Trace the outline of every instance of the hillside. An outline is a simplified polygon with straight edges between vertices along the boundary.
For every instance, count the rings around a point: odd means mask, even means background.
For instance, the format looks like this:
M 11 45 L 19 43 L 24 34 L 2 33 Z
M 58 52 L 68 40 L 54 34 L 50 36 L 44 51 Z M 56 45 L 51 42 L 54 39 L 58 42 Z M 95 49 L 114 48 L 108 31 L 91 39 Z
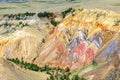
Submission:
M 10 69 L 15 69 L 13 73 L 13 74 L 17 73 L 23 76 L 22 80 L 26 80 L 30 78 L 32 80 L 33 80 L 34 76 L 33 77 L 28 74 L 27 70 L 25 70 L 27 78 L 24 75 L 21 71 L 15 68 L 10 68 L 11 65 L 7 65 L 6 59 L 18 59 L 22 61 L 27 64 L 27 62 L 30 63 L 35 64 L 38 66 L 42 67 L 48 65 L 52 68 L 55 68 L 54 73 L 58 74 L 58 75 L 62 73 L 62 71 L 57 73 L 58 70 L 59 72 L 59 68 L 62 69 L 64 74 L 68 74 L 64 72 L 65 68 L 69 68 L 71 73 L 70 72 L 70 77 L 76 74 L 77 74 L 81 77 L 83 77 L 88 80 L 97 80 L 95 79 L 102 80 L 109 80 L 111 76 L 115 72 L 117 78 L 113 78 L 113 80 L 118 80 L 120 76 L 119 77 L 119 72 L 115 71 L 120 70 L 119 65 L 120 53 L 119 55 L 120 49 L 120 44 L 119 46 L 120 40 L 120 14 L 116 13 L 112 11 L 109 11 L 97 9 L 87 9 L 79 8 L 81 9 L 77 9 L 71 10 L 63 19 L 61 15 L 55 14 L 55 18 L 54 16 L 48 16 L 42 15 L 42 17 L 36 16 L 39 15 L 35 13 L 31 17 L 31 14 L 27 13 L 25 15 L 21 14 L 19 14 L 19 19 L 16 13 L 15 17 L 7 15 L 3 17 L 1 21 L 0 34 L 0 57 L 3 58 L 2 61 L 6 60 L 5 61 L 6 66 L 5 67 Z M 51 24 L 51 21 L 59 17 L 60 19 L 60 23 L 56 26 Z M 34 74 L 34 72 L 30 74 L 37 76 Z M 17 65 L 21 67 L 22 64 Z M 40 79 L 38 74 L 37 78 Z M 5 62 L 1 62 L 2 65 Z M 45 72 L 49 74 L 51 73 L 47 72 Z M 20 76 L 14 75 L 15 76 L 19 77 Z M 51 14 L 49 13 L 44 13 L 47 14 Z M 106 70 L 106 73 L 103 72 Z M 27 65 L 28 66 L 32 64 Z M 18 72 L 15 71 L 18 70 Z M 12 71 L 7 71 L 10 72 Z
M 36 72 L 31 71 L 23 69 L 22 69 L 14 64 L 13 64 L 6 60 L 2 58 L 0 58 L 0 79 L 3 80 L 35 80 L 33 79 L 38 80 L 46 80 L 48 75 L 44 73 L 41 73 L 39 72 L 40 73 Z

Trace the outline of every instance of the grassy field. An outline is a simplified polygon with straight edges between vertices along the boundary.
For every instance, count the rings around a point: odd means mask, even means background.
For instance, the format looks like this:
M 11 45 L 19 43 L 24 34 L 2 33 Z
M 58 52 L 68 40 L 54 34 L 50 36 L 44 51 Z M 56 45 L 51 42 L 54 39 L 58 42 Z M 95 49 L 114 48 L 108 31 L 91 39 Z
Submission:
M 80 69 L 75 69 L 73 70 L 71 75 L 75 75 L 80 73 L 83 72 L 83 71 L 89 69 L 87 70 L 91 69 L 92 69 L 92 70 L 102 66 L 108 62 L 102 62 L 104 63 L 100 63 L 96 65 L 92 65 L 92 64 L 86 66 Z
M 71 7 L 72 4 L 80 3 L 81 1 L 81 0 L 76 0 L 73 2 L 72 3 L 65 0 L 56 0 L 58 1 L 54 0 L 31 0 L 27 2 L 16 3 L 18 2 L 11 2 L 7 3 L 3 2 L 0 3 L 0 14 L 15 13 L 19 13 L 28 12 L 26 11 L 31 12 L 35 12 L 46 11 L 50 11 L 55 12 L 62 11 L 60 10 L 66 8 Z M 87 0 L 82 0 L 83 1 L 81 2 L 85 1 Z
M 8 3 L 2 2 L 0 4 L 0 15 L 4 14 L 17 13 L 32 12 L 38 12 L 45 11 L 56 12 L 60 12 L 70 7 L 76 7 L 91 8 L 93 9 L 96 8 L 110 10 L 111 10 L 115 11 L 120 12 L 120 1 L 118 0 L 108 0 L 110 1 L 106 0 L 76 0 L 72 2 L 71 2 L 64 0 L 30 0 L 27 2 L 23 2 L 19 3 L 15 2 L 6 2 Z
M 120 3 L 116 3 L 114 4 L 112 5 L 114 6 L 120 6 Z

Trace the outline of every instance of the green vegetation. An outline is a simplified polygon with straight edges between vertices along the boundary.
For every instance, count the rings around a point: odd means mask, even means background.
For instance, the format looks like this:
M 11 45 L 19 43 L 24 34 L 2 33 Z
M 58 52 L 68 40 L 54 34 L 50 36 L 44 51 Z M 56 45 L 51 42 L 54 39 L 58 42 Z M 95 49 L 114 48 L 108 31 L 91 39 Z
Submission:
M 9 28 L 13 26 L 16 27 L 21 27 L 22 28 L 26 26 L 30 26 L 29 25 L 28 23 L 21 22 L 21 21 L 17 24 L 15 24 L 6 22 L 2 24 L 0 24 L 0 28 L 2 26 L 5 28 L 9 27 Z
M 81 78 L 76 74 L 71 77 L 71 74 L 73 73 L 71 73 L 69 68 L 64 69 L 58 68 L 60 67 L 56 68 L 52 68 L 47 65 L 43 66 L 45 67 L 40 67 L 35 64 L 31 63 L 24 62 L 23 59 L 21 62 L 18 58 L 14 59 L 9 59 L 8 57 L 7 61 L 8 60 L 15 63 L 17 65 L 21 67 L 22 68 L 23 68 L 35 71 L 46 72 L 46 74 L 50 75 L 50 78 L 46 79 L 49 80 L 86 80 L 83 78 Z
M 81 12 L 85 9 L 83 8 L 77 9 L 80 11 Z
M 10 27 L 13 25 L 14 25 L 14 24 L 6 22 L 2 24 L 0 24 L 0 27 L 3 26 L 5 27 L 3 28 Z
M 56 17 L 54 13 L 48 12 L 41 12 L 37 14 L 39 18 L 46 18 L 50 19 L 50 23 L 55 26 L 57 26 L 60 22 L 55 21 L 54 18 Z
M 12 14 L 6 14 L 3 16 L 5 19 L 6 20 L 27 20 L 35 17 L 32 16 L 35 16 L 36 14 L 37 13 L 33 13 L 27 12 L 26 13 Z M 46 18 L 50 19 L 50 23 L 55 26 L 57 26 L 60 22 L 55 21 L 54 18 L 56 17 L 54 13 L 50 12 L 41 12 L 36 15 L 39 17 L 40 18 Z M 21 28 L 25 26 L 30 26 L 28 24 L 20 21 L 18 24 L 17 24 L 13 26 L 21 27 Z M 10 27 L 14 24 L 11 24 L 7 22 L 5 23 L 0 25 L 1 26 L 3 26 L 8 27 L 9 26 Z
M 41 12 L 37 14 L 39 18 L 45 18 L 43 17 L 50 18 L 54 18 L 55 16 L 55 14 L 50 12 Z
M 114 3 L 116 4 L 111 4 L 114 6 L 120 6 L 120 3 Z
M 74 11 L 74 9 L 72 8 L 70 8 L 66 10 L 61 13 L 63 18 L 65 18 L 67 14 Z
M 52 20 L 50 21 L 52 25 L 56 26 L 61 22 L 54 21 L 56 20 Z
M 0 7 L 0 9 L 4 9 L 2 10 L 7 9 L 14 9 L 14 7 Z
M 97 63 L 94 59 L 92 62 L 92 65 L 97 66 Z
M 17 27 L 21 27 L 22 28 L 26 26 L 30 26 L 28 25 L 30 24 L 26 23 L 20 21 L 17 26 Z
M 105 13 L 99 12 L 98 14 L 97 12 L 96 19 L 97 20 L 102 16 L 106 17 L 107 14 Z
M 18 58 L 14 59 L 9 59 L 8 57 L 7 61 L 8 60 L 15 63 L 16 64 L 22 68 L 28 69 L 34 71 L 42 71 L 40 72 L 47 71 L 54 70 L 54 68 L 51 68 L 46 65 L 47 66 L 41 67 L 37 66 L 36 64 L 24 62 L 23 59 L 21 62 Z
M 79 76 L 77 75 L 73 75 L 73 76 L 72 80 L 86 80 L 83 78 L 79 78 Z
M 76 0 L 65 0 L 71 2 Z
M 119 26 L 120 22 L 120 20 L 114 21 L 115 24 L 112 26 Z
M 75 75 L 80 73 L 85 70 L 89 68 L 95 69 L 102 66 L 108 62 L 98 63 L 94 62 L 96 63 L 92 62 L 92 64 L 86 66 L 80 69 L 75 69 L 73 70 L 71 75 Z
M 21 20 L 24 20 L 29 19 L 29 18 L 34 16 L 35 14 L 36 13 L 31 13 L 27 12 L 25 13 L 13 14 L 6 14 L 5 13 L 4 18 L 8 17 L 6 18 L 10 19 Z

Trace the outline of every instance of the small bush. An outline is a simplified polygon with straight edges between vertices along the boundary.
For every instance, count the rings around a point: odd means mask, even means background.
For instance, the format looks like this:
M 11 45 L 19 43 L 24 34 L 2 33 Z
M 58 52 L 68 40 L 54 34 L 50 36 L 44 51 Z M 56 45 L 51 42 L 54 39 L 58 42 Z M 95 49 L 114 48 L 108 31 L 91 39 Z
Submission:
M 92 65 L 97 66 L 97 63 L 94 59 L 92 62 Z
M 35 15 L 37 13 L 33 13 L 27 12 L 26 13 L 22 13 L 14 14 L 5 14 L 4 17 L 7 17 L 9 19 L 22 20 L 26 20 L 28 18 L 26 17 L 31 17 Z
M 54 18 L 55 17 L 54 13 L 48 12 L 44 12 L 42 13 L 43 12 L 37 14 L 39 18 L 44 18 L 45 17 L 50 18 Z
M 75 1 L 76 0 L 65 0 L 69 2 Z
M 56 20 L 52 20 L 50 21 L 52 25 L 56 26 L 61 22 L 54 21 Z
M 66 10 L 61 13 L 63 18 L 65 18 L 67 14 L 71 12 L 71 11 L 75 11 L 74 10 L 73 8 L 70 8 Z
M 65 70 L 58 67 L 59 68 L 51 68 L 47 65 L 43 66 L 45 67 L 40 67 L 35 64 L 31 63 L 24 62 L 22 58 L 22 61 L 21 61 L 17 58 L 15 59 L 11 58 L 10 60 L 8 57 L 7 61 L 8 60 L 15 63 L 16 64 L 22 68 L 29 69 L 30 70 L 37 71 L 46 72 L 46 74 L 50 75 L 50 78 L 47 78 L 47 80 L 71 80 L 70 78 L 71 74 L 70 70 L 68 69 L 70 68 L 66 68 Z M 78 75 L 74 75 L 73 77 L 72 75 L 72 80 L 85 80 L 84 78 L 80 78 Z

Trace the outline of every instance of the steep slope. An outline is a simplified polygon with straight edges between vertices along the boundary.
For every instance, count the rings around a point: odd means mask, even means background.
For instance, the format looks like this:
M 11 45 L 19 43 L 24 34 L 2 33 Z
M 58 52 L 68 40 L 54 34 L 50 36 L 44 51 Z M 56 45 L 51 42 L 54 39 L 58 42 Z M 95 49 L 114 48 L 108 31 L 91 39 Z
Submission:
M 16 29 L 14 32 L 6 34 L 8 35 L 6 36 L 5 34 L 1 34 L 0 39 L 0 57 L 5 58 L 1 59 L 1 64 L 5 64 L 5 66 L 1 65 L 1 75 L 3 80 L 5 76 L 3 73 L 5 74 L 12 79 L 11 76 L 14 76 L 14 80 L 21 79 L 18 75 L 21 75 L 22 79 L 23 80 L 25 80 L 29 79 L 33 80 L 34 76 L 33 75 L 33 77 L 28 74 L 30 72 L 25 71 L 26 75 L 15 67 L 12 66 L 5 60 L 4 59 L 9 58 L 17 58 L 26 62 L 28 62 L 36 64 L 40 66 L 48 65 L 51 67 L 57 67 L 64 68 L 68 67 L 72 70 L 78 68 L 82 68 L 94 62 L 97 62 L 98 64 L 102 62 L 108 63 L 101 67 L 95 69 L 95 70 L 91 69 L 87 71 L 83 71 L 81 75 L 88 79 L 88 80 L 92 77 L 93 80 L 96 80 L 97 78 L 102 79 L 109 79 L 109 75 L 113 75 L 114 71 L 116 75 L 116 70 L 119 70 L 119 61 L 120 45 L 119 46 L 120 40 L 120 14 L 114 13 L 114 12 L 95 9 L 93 10 L 82 9 L 78 9 L 78 10 L 73 11 L 68 15 L 63 20 L 57 27 L 42 27 L 39 30 L 37 25 L 33 25 L 36 27 L 24 27 L 20 29 Z M 5 71 L 5 68 L 8 69 L 8 75 Z M 104 73 L 104 72 L 106 68 L 107 73 Z M 115 61 L 118 65 L 116 67 Z M 38 74 L 38 79 L 40 79 L 39 75 Z M 24 77 L 28 75 L 28 78 Z M 101 72 L 100 74 L 96 72 Z M 11 73 L 14 75 L 9 75 Z M 34 75 L 34 73 L 30 73 L 32 74 Z M 37 76 L 36 74 L 35 72 L 35 76 Z M 117 58 L 115 57 L 118 56 Z M 119 73 L 118 71 L 117 74 Z
M 50 34 L 47 38 L 43 40 L 44 36 L 43 37 L 43 33 L 41 33 L 34 28 L 25 28 L 21 31 L 17 31 L 12 34 L 8 37 L 4 38 L 0 40 L 1 46 L 1 52 L 0 50 L 1 57 L 3 56 L 11 58 L 15 58 L 17 57 L 26 61 L 33 62 L 39 65 L 43 65 L 48 64 L 52 66 L 66 67 L 70 67 L 72 69 L 79 67 L 81 67 L 91 63 L 95 57 L 99 55 L 102 52 L 106 54 L 109 53 L 109 50 L 104 52 L 104 50 L 107 50 L 107 46 L 116 41 L 116 38 L 119 38 L 120 22 L 120 15 L 113 12 L 109 12 L 100 10 L 92 10 L 80 9 L 73 12 L 71 12 L 71 14 L 67 16 L 59 26 L 55 28 L 52 28 L 52 34 Z M 113 47 L 116 47 L 116 45 L 113 45 Z M 41 45 L 41 43 L 42 39 L 43 41 Z M 108 48 L 112 49 L 109 47 L 108 47 Z
M 24 59 L 25 61 L 32 62 L 32 59 L 38 55 L 37 53 L 38 47 L 38 45 L 39 47 L 42 41 L 46 36 L 47 33 L 45 33 L 41 31 L 41 32 L 39 31 L 35 28 L 24 27 L 22 30 L 17 30 L 13 33 L 10 33 L 9 36 L 5 37 L 7 36 L 3 36 L 0 41 L 0 57 L 14 58 L 18 57 L 20 59 Z
M 39 31 L 35 28 L 32 28 L 26 27 L 21 30 L 18 30 L 11 34 L 9 37 L 1 38 L 0 43 L 0 55 L 1 57 L 14 58 L 18 57 L 18 58 L 28 62 L 32 62 L 38 65 L 42 66 L 48 64 L 53 67 L 58 67 L 58 66 L 63 68 L 68 67 L 72 69 L 79 68 L 80 68 L 87 65 L 92 63 L 93 60 L 100 62 L 105 60 L 106 62 L 106 59 L 102 59 L 104 56 L 100 58 L 97 56 L 104 54 L 108 54 L 106 56 L 109 56 L 109 53 L 114 55 L 114 52 L 112 53 L 109 52 L 110 50 L 115 51 L 115 47 L 119 47 L 117 40 L 119 39 L 120 23 L 120 15 L 110 11 L 98 10 L 96 10 L 79 9 L 72 12 L 62 21 L 58 27 L 54 27 L 50 29 L 50 34 L 43 35 L 49 31 Z
M 116 36 L 119 35 L 120 25 L 120 15 L 113 12 L 109 12 L 100 10 L 92 10 L 80 9 L 73 12 L 72 11 L 71 15 L 67 16 L 64 20 L 58 27 L 59 28 L 55 28 L 53 34 L 49 36 L 46 40 L 46 42 L 41 48 L 39 54 L 40 55 L 36 58 L 35 63 L 41 65 L 48 64 L 52 66 L 57 66 L 55 65 L 65 68 L 63 67 L 68 67 L 72 69 L 79 67 L 79 68 L 88 64 L 90 64 L 97 55 L 101 54 L 101 51 L 112 48 L 106 46 L 111 44 L 109 43 L 113 43 L 118 38 L 120 38 Z M 114 45 L 115 48 L 118 45 Z M 108 51 L 107 53 L 109 53 Z
M 47 74 L 38 72 L 31 71 L 23 69 L 20 68 L 6 60 L 2 58 L 0 58 L 0 80 L 46 80 L 48 76 Z
M 119 80 L 120 78 L 120 55 L 118 55 L 115 57 L 105 65 L 96 69 L 90 71 L 85 73 L 83 76 L 87 78 L 85 79 L 92 80 L 98 80 L 96 79 L 103 80 Z

